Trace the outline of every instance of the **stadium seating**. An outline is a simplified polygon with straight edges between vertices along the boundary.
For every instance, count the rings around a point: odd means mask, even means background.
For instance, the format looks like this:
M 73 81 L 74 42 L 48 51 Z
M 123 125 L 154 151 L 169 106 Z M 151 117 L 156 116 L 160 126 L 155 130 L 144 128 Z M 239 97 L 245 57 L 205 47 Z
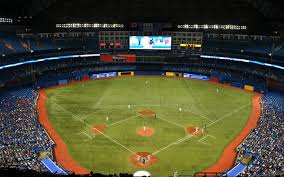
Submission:
M 14 35 L 4 34 L 0 34 L 0 54 L 6 54 L 17 53 L 28 52 L 28 49 L 21 46 L 21 41 Z
M 78 38 L 41 38 L 37 36 L 33 36 L 22 38 L 18 36 L 11 34 L 0 34 L 0 55 L 5 55 L 23 53 L 28 53 L 32 51 L 34 52 L 45 51 L 53 51 L 51 50 L 59 51 L 68 49 L 77 50 L 84 50 L 84 48 L 89 50 L 93 50 L 98 49 L 98 39 L 93 37 L 91 38 L 86 39 Z
M 81 80 L 83 75 L 90 75 L 94 73 L 110 71 L 134 71 L 145 72 L 145 70 L 150 72 L 159 71 L 182 72 L 193 73 L 207 75 L 213 78 L 217 78 L 220 82 L 241 88 L 246 84 L 254 86 L 256 91 L 265 91 L 267 78 L 277 81 L 284 81 L 284 71 L 272 70 L 259 66 L 229 61 L 218 61 L 207 59 L 199 59 L 183 56 L 179 58 L 174 54 L 167 51 L 159 52 L 144 52 L 143 51 L 135 53 L 139 55 L 136 63 L 131 64 L 115 63 L 108 64 L 100 62 L 99 58 L 91 58 L 78 60 L 74 59 L 48 62 L 24 66 L 0 71 L 0 85 L 4 85 L 8 83 L 8 86 L 16 86 L 26 83 L 33 84 L 39 88 L 52 86 L 58 84 L 61 79 L 66 81 Z M 27 88 L 17 87 L 18 88 L 0 91 L 0 167 L 16 166 L 21 169 L 31 169 L 39 171 L 47 171 L 65 173 L 61 168 L 52 161 L 51 156 L 43 160 L 38 159 L 36 151 L 51 151 L 53 144 L 37 120 L 35 101 L 37 97 L 37 92 L 30 87 Z M 240 153 L 244 153 L 248 152 L 254 155 L 255 160 L 246 167 L 237 160 L 238 166 L 227 173 L 233 176 L 244 170 L 243 174 L 250 175 L 265 176 L 271 174 L 279 174 L 284 171 L 283 155 L 284 129 L 283 125 L 284 111 L 284 95 L 277 93 L 266 93 L 262 100 L 262 115 L 258 126 L 242 144 L 239 148 Z M 78 39 L 69 39 L 57 38 L 51 39 L 26 38 L 22 39 L 14 35 L 4 34 L 0 34 L 0 54 L 8 55 L 13 54 L 28 53 L 32 50 L 36 52 L 44 52 L 37 56 L 29 56 L 25 54 L 23 58 L 4 57 L 0 56 L 0 65 L 10 63 L 14 63 L 20 60 L 28 60 L 42 56 L 49 56 L 51 51 L 58 55 L 69 51 L 63 49 L 71 49 L 72 53 L 77 50 L 97 50 L 98 42 L 97 38 Z M 247 55 L 249 53 L 266 55 L 271 52 L 272 42 L 236 41 L 227 41 L 209 40 L 204 42 L 204 48 L 205 52 L 217 51 L 239 55 L 242 49 Z M 278 56 L 284 56 L 284 48 L 282 48 L 274 54 Z M 164 56 L 169 57 L 159 57 L 159 55 Z M 263 168 L 269 169 L 264 171 Z
M 262 115 L 259 122 L 257 127 L 242 144 L 239 148 L 239 151 L 242 153 L 248 152 L 254 155 L 255 159 L 245 170 L 243 174 L 250 176 L 264 176 L 279 175 L 283 174 L 284 170 L 284 153 L 283 149 L 284 135 L 283 127 L 284 111 L 284 95 L 277 93 L 267 93 L 262 99 Z
M 29 88 L 19 88 L 14 90 L 6 91 L 2 91 L 0 97 L 1 102 L 0 103 L 0 130 L 1 134 L 0 141 L 0 167 L 16 167 L 20 169 L 30 169 L 40 171 L 45 171 L 39 160 L 36 155 L 36 149 L 40 147 L 44 150 L 51 150 L 53 143 L 49 138 L 45 132 L 44 128 L 38 123 L 37 118 L 36 112 L 35 103 L 37 97 L 37 93 L 33 89 Z
M 241 52 L 244 53 L 260 54 L 268 56 L 268 54 L 272 53 L 273 46 L 275 48 L 279 47 L 279 49 L 273 53 L 274 56 L 278 56 L 283 57 L 284 55 L 284 49 L 282 46 L 284 42 L 282 41 L 272 41 L 266 40 L 262 41 L 246 40 L 248 41 L 229 40 L 225 40 L 207 39 L 209 40 L 204 40 L 203 49 L 204 50 L 212 51 L 235 52 L 240 54 Z

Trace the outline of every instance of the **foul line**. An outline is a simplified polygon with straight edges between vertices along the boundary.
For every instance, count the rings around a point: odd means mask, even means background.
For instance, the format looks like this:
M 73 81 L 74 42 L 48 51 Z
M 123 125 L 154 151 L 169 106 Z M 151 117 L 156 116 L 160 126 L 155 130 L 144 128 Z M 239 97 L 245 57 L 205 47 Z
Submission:
M 160 117 L 160 116 L 155 117 L 157 118 L 164 121 L 174 125 L 182 128 L 184 129 L 187 128 L 183 126 L 174 122 L 170 121 Z
M 128 120 L 131 119 L 138 117 L 139 117 L 139 115 L 135 115 L 135 116 L 130 117 L 126 119 L 121 120 L 108 125 L 106 126 L 108 127 L 113 126 L 120 123 Z
M 209 143 L 207 143 L 202 140 L 207 139 L 205 138 L 210 137 L 214 139 L 216 139 L 216 137 L 211 135 L 207 135 L 202 138 L 197 141 L 199 142 L 206 145 L 212 145 Z
M 80 118 L 82 119 L 86 118 L 93 114 L 104 111 L 110 109 L 114 108 L 111 106 L 109 106 L 109 107 L 101 109 L 102 110 L 98 110 L 90 113 Z
M 59 107 L 60 107 L 68 113 L 72 115 L 72 117 L 76 118 L 77 119 L 91 128 L 95 129 L 97 131 L 107 138 L 112 141 L 118 145 L 122 147 L 126 150 L 136 155 L 138 154 L 136 153 L 130 149 L 113 139 L 105 134 L 88 123 L 82 120 L 76 116 L 71 112 L 67 110 L 63 107 L 55 102 L 51 101 L 47 96 L 46 99 L 46 100 L 51 102 Z M 193 137 L 201 131 L 201 129 L 199 129 L 199 130 L 190 135 L 188 135 L 164 147 L 159 150 L 158 150 L 151 154 L 154 155 L 155 155 L 168 148 L 172 146 L 183 142 Z M 207 128 L 222 120 L 226 118 L 234 113 L 239 111 L 250 105 L 252 105 L 252 103 L 250 103 L 245 105 L 244 105 L 237 109 L 229 113 L 214 121 L 207 125 L 206 128 Z M 107 109 L 112 109 L 110 108 L 104 108 Z M 205 127 L 206 126 L 202 127 L 205 128 Z
M 190 135 L 188 135 L 164 147 L 159 150 L 158 150 L 151 154 L 154 155 L 155 155 L 160 152 L 174 145 L 178 144 L 187 140 L 193 137 L 201 131 L 201 129 L 199 129 L 199 130 Z M 218 119 L 207 125 L 206 128 L 207 128 L 222 120 L 226 118 L 234 113 L 239 111 L 250 105 L 252 105 L 252 103 L 250 103 L 245 105 L 244 105 L 237 109 L 225 115 Z M 203 127 L 204 129 L 205 127 L 205 126 Z
M 214 122 L 214 121 L 205 116 L 202 115 L 194 112 L 190 110 L 185 110 L 183 111 L 189 112 L 196 115 L 206 119 L 210 121 L 210 122 Z
M 76 118 L 78 120 L 84 124 L 85 124 L 89 127 L 94 129 L 101 134 L 113 142 L 122 147 L 126 150 L 136 155 L 137 155 L 137 153 L 128 148 L 115 140 L 105 134 L 99 130 L 83 120 L 76 116 L 71 112 L 67 110 L 63 107 L 60 105 L 54 102 L 49 100 L 47 96 L 46 99 L 48 101 L 49 101 L 54 104 L 57 105 L 57 106 L 62 108 L 63 110 L 72 115 L 72 117 Z

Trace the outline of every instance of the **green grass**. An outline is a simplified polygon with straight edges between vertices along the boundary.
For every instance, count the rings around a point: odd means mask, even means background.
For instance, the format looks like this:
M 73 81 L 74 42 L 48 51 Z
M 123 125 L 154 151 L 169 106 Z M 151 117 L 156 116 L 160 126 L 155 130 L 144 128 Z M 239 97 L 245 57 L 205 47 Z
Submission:
M 48 98 L 47 104 L 48 116 L 54 128 L 65 142 L 72 157 L 87 169 L 106 174 L 125 172 L 132 173 L 141 169 L 145 169 L 151 172 L 153 176 L 164 177 L 172 175 L 175 170 L 181 173 L 191 174 L 205 169 L 216 162 L 220 157 L 224 148 L 239 134 L 246 123 L 251 111 L 251 94 L 201 81 L 161 77 L 131 77 L 127 78 L 118 78 L 92 81 L 81 84 L 47 90 Z M 142 151 L 154 153 L 158 159 L 157 163 L 149 167 L 139 168 L 130 163 L 129 158 L 133 152 L 140 152 Z M 206 132 L 202 135 L 189 138 L 178 144 L 173 143 L 188 135 L 185 130 L 186 127 L 203 127 L 207 125 Z M 88 125 L 105 124 L 110 125 L 105 132 L 105 136 L 101 135 L 94 136 Z M 141 137 L 136 134 L 136 129 L 145 125 L 155 129 L 155 134 L 151 137 Z M 159 118 L 152 118 L 142 119 L 137 112 L 145 109 L 150 109 L 156 112 Z M 126 106 L 131 104 L 131 110 Z M 105 121 L 108 116 L 110 121 Z M 215 92 L 218 88 L 219 93 Z M 202 142 L 198 141 L 203 138 Z

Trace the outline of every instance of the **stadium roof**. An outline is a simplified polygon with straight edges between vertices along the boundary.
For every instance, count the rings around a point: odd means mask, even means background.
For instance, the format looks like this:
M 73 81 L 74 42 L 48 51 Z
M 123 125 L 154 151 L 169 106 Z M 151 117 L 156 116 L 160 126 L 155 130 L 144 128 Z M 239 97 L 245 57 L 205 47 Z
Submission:
M 56 0 L 29 0 L 19 1 L 9 0 L 1 3 L 0 10 L 0 15 L 11 16 L 32 16 L 42 23 L 43 18 L 45 21 L 68 22 L 82 22 L 86 21 L 103 22 L 154 22 L 165 22 L 209 24 L 247 24 L 251 25 L 258 24 L 279 24 L 283 20 L 284 22 L 284 14 L 282 8 L 284 4 L 283 0 L 197 0 L 199 1 L 193 0 L 64 0 L 60 1 Z

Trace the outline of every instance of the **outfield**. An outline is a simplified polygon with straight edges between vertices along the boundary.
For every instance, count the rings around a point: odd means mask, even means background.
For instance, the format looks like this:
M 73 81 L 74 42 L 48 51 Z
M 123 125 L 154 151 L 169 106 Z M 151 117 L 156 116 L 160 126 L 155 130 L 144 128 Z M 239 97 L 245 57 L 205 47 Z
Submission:
M 180 174 L 191 174 L 205 169 L 217 162 L 226 146 L 240 133 L 247 121 L 252 109 L 251 102 L 253 94 L 214 84 L 208 82 L 178 78 L 160 77 L 123 77 L 85 82 L 79 84 L 45 90 L 47 94 L 46 107 L 49 119 L 53 127 L 66 144 L 71 157 L 86 169 L 102 173 L 116 173 L 125 172 L 132 173 L 143 168 L 158 177 L 173 175 L 176 170 Z M 135 155 L 142 152 L 151 154 L 151 163 L 143 165 L 137 163 Z M 152 115 L 142 115 L 147 112 L 153 111 Z M 139 134 L 140 129 L 145 130 L 145 134 Z

